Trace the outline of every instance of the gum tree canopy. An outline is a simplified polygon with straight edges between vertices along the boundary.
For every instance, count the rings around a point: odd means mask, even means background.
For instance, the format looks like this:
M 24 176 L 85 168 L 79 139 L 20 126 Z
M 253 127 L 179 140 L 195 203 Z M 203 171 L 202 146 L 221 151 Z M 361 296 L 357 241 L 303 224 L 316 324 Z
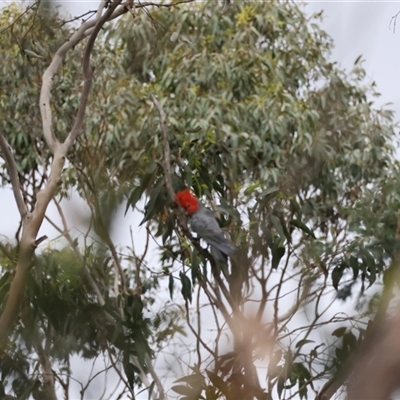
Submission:
M 4 237 L 6 226 L 0 222 L 0 290 L 1 398 L 24 399 L 89 398 L 220 399 L 333 398 L 352 376 L 353 353 L 387 312 L 391 303 L 397 260 L 398 167 L 394 152 L 394 127 L 391 111 L 377 109 L 371 100 L 377 95 L 373 84 L 366 84 L 361 61 L 356 59 L 352 72 L 343 71 L 329 58 L 332 41 L 317 25 L 317 16 L 308 18 L 295 2 L 179 2 L 154 5 L 135 2 L 103 1 L 97 10 L 69 23 L 51 9 L 35 3 L 25 11 L 12 4 L 1 10 L 0 174 L 3 187 L 13 190 L 22 222 L 14 237 Z M 216 263 L 204 245 L 189 233 L 186 217 L 173 201 L 173 192 L 188 187 L 214 211 L 225 232 L 239 249 L 227 266 Z M 43 219 L 60 234 L 48 239 L 40 229 Z M 115 231 L 130 231 L 130 237 L 116 239 Z M 127 214 L 116 226 L 117 209 Z M 8 212 L 2 199 L 2 213 Z

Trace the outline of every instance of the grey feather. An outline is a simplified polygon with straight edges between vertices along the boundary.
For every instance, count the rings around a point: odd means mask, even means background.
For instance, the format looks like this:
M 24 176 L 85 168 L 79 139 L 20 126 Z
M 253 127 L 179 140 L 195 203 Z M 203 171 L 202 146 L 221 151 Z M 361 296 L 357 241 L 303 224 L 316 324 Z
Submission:
M 192 230 L 195 232 L 211 246 L 211 253 L 217 261 L 225 263 L 227 262 L 227 257 L 233 254 L 237 250 L 236 246 L 227 239 L 217 222 L 212 211 L 199 203 L 200 209 L 191 216 L 190 223 Z

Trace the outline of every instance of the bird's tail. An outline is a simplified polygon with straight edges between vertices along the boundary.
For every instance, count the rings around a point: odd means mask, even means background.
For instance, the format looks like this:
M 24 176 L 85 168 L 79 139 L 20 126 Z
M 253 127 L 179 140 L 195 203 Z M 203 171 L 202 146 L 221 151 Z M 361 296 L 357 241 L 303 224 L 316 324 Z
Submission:
M 227 240 L 226 241 L 218 243 L 218 245 L 212 245 L 211 248 L 210 252 L 217 262 L 221 262 L 226 264 L 228 256 L 232 255 L 237 249 L 237 247 L 233 244 Z

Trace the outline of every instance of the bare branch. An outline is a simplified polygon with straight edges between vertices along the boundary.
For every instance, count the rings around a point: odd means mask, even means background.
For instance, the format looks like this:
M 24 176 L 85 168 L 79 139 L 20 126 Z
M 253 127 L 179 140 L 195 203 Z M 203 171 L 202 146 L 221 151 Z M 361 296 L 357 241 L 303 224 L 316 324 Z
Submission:
M 16 163 L 14 158 L 10 150 L 10 147 L 4 136 L 0 132 L 0 148 L 6 162 L 9 171 L 13 192 L 18 208 L 21 218 L 24 219 L 27 213 L 27 209 L 21 193 L 20 187 L 20 183 L 18 175 Z
M 121 380 L 128 389 L 133 397 L 134 399 L 134 393 L 131 388 L 130 384 L 128 382 L 124 377 L 122 373 L 118 367 L 117 362 L 115 361 L 110 347 L 107 345 L 106 349 L 110 359 L 112 366 L 118 375 Z
M 199 322 L 197 326 L 198 332 L 195 330 L 190 321 L 190 314 L 188 304 L 189 303 L 185 302 L 186 318 L 187 323 L 191 331 L 196 338 L 197 343 L 197 352 L 200 360 L 201 356 L 199 349 L 199 344 L 200 344 L 212 355 L 214 359 L 217 359 L 216 354 L 202 339 L 201 336 L 201 325 Z M 200 320 L 200 313 L 198 303 L 199 305 L 199 300 L 197 300 L 197 305 L 198 309 L 197 310 L 198 320 Z M 199 295 L 200 291 L 198 291 Z
M 40 363 L 42 368 L 43 386 L 48 396 L 48 400 L 58 400 L 55 393 L 55 389 L 54 374 L 52 370 L 50 361 L 47 353 L 44 349 L 41 342 L 41 338 L 37 328 L 37 326 L 34 333 L 34 345 L 38 354 Z
M 392 21 L 393 23 L 393 33 L 395 33 L 396 27 L 397 19 L 400 13 L 400 11 L 398 12 L 393 16 L 392 17 L 389 24 L 389 29 L 391 29 Z
M 195 1 L 196 0 L 183 0 L 172 3 L 155 3 L 151 2 L 145 3 L 140 3 L 135 5 L 135 8 L 143 8 L 151 6 L 158 7 L 156 8 L 165 7 L 172 7 L 177 6 L 181 4 L 191 3 Z
M 35 245 L 36 247 L 40 245 L 39 244 L 46 240 L 48 237 L 45 235 L 42 236 L 35 241 Z
M 60 144 L 52 129 L 52 114 L 50 104 L 50 97 L 53 84 L 53 79 L 61 65 L 63 59 L 67 52 L 71 49 L 85 37 L 88 30 L 94 28 L 88 43 L 86 47 L 83 61 L 84 65 L 84 71 L 85 81 L 80 104 L 73 128 L 66 141 L 67 150 L 72 144 L 73 140 L 78 133 L 82 124 L 83 114 L 86 107 L 88 93 L 91 83 L 91 72 L 89 64 L 89 59 L 96 37 L 101 28 L 108 19 L 111 20 L 126 12 L 126 8 L 122 7 L 114 12 L 115 8 L 119 5 L 121 1 L 116 1 L 107 11 L 102 18 L 88 21 L 82 24 L 78 30 L 72 35 L 70 39 L 63 44 L 56 52 L 51 63 L 44 73 L 42 80 L 42 87 L 40 97 L 40 107 L 43 124 L 43 133 L 47 144 L 53 153 Z M 90 76 L 89 81 L 86 79 Z
M 135 16 L 135 7 L 134 0 L 127 0 L 126 2 L 126 6 L 129 11 L 134 18 Z
M 93 74 L 90 65 L 90 56 L 97 36 L 104 23 L 128 11 L 123 6 L 116 10 L 122 0 L 113 2 L 102 18 L 86 22 L 57 50 L 50 65 L 43 74 L 40 98 L 40 105 L 43 127 L 43 133 L 47 144 L 54 155 L 49 178 L 46 187 L 37 194 L 37 202 L 33 214 L 26 214 L 20 244 L 19 253 L 14 276 L 9 289 L 7 300 L 0 318 L 0 352 L 4 349 L 8 338 L 12 331 L 18 314 L 23 296 L 26 276 L 33 255 L 36 247 L 35 240 L 44 218 L 48 205 L 53 197 L 61 180 L 61 175 L 65 160 L 66 153 L 78 134 L 82 125 Z M 52 127 L 52 118 L 50 104 L 50 95 L 54 77 L 58 70 L 66 53 L 82 39 L 90 28 L 93 28 L 86 47 L 83 59 L 83 66 L 85 81 L 80 103 L 73 127 L 65 142 L 61 145 L 54 134 Z
M 61 178 L 60 178 L 65 159 L 65 157 L 58 148 L 55 153 L 51 169 L 49 180 L 45 188 L 37 194 L 37 203 L 35 208 L 32 213 L 27 214 L 24 221 L 17 262 L 14 276 L 9 289 L 7 300 L 0 318 L 0 351 L 1 351 L 13 329 L 20 307 L 24 292 L 25 281 L 30 263 L 36 247 L 35 240 L 44 218 L 47 207 L 57 188 Z
M 167 397 L 163 386 L 160 380 L 153 367 L 151 358 L 147 353 L 145 356 L 145 361 L 149 371 L 157 387 L 159 394 L 158 398 L 159 400 L 163 400 L 167 399 Z
M 69 20 L 62 20 L 61 23 L 58 27 L 60 28 L 65 25 L 72 22 L 79 20 L 82 20 L 82 22 L 87 22 L 83 19 L 88 15 L 90 15 L 86 20 L 90 18 L 98 11 L 95 10 L 90 10 L 86 12 Z
M 329 379 L 323 386 L 318 394 L 316 398 L 316 400 L 330 400 L 343 384 L 344 384 L 346 376 L 342 373 L 343 374 L 336 375 Z
M 96 19 L 100 19 L 103 11 L 106 5 L 107 1 L 108 0 L 101 0 L 97 10 L 96 17 Z
M 73 126 L 70 133 L 63 144 L 67 150 L 71 147 L 74 141 L 78 135 L 82 126 L 84 118 L 92 81 L 93 75 L 93 71 L 90 62 L 91 53 L 92 53 L 96 38 L 102 27 L 109 19 L 112 15 L 114 11 L 123 0 L 119 0 L 113 2 L 102 17 L 98 19 L 88 40 L 83 57 L 83 73 L 85 79 L 78 110 Z M 102 1 L 98 13 L 100 16 L 101 7 L 103 3 Z
M 163 140 L 164 154 L 164 159 L 163 166 L 167 190 L 172 201 L 175 202 L 175 193 L 173 187 L 171 171 L 170 150 L 168 135 L 168 131 L 166 121 L 166 115 L 162 107 L 156 98 L 152 93 L 150 96 L 158 112 L 160 119 L 160 127 Z M 193 238 L 188 229 L 186 219 L 181 208 L 178 208 L 177 211 L 178 220 L 183 232 L 194 244 L 197 249 L 195 242 Z

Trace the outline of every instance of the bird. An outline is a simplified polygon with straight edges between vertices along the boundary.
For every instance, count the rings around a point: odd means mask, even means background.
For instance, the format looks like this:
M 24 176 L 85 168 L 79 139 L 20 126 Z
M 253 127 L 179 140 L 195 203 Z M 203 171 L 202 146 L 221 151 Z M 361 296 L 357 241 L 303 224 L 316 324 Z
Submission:
M 228 257 L 232 255 L 238 248 L 226 238 L 217 221 L 212 211 L 201 203 L 198 198 L 191 193 L 189 189 L 185 189 L 175 194 L 175 200 L 178 205 L 185 210 L 190 218 L 190 228 L 211 246 L 210 252 L 216 261 L 226 264 Z

